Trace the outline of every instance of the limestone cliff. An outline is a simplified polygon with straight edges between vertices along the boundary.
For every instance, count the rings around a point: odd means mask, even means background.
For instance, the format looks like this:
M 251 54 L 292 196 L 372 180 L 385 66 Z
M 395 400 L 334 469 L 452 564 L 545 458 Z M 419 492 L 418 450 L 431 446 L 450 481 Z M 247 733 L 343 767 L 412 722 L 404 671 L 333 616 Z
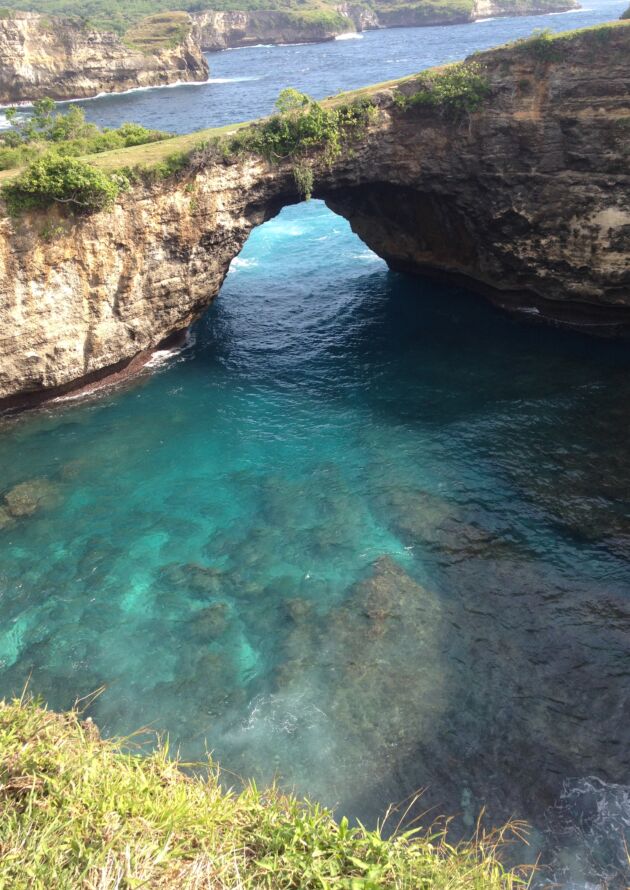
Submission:
M 317 42 L 331 40 L 341 33 L 390 27 L 417 26 L 464 23 L 487 17 L 543 14 L 579 8 L 579 0 L 463 0 L 449 4 L 423 2 L 415 3 L 361 2 L 339 3 L 327 13 L 289 10 L 234 11 L 230 12 L 208 11 L 193 13 L 197 35 L 203 49 L 210 51 L 261 44 L 279 44 Z
M 193 14 L 196 35 L 204 50 L 215 51 L 231 47 L 240 47 L 261 44 L 283 44 L 321 42 L 334 39 L 335 35 L 355 29 L 353 21 L 344 13 L 332 10 L 328 13 L 311 15 L 288 10 L 272 10 L 268 11 L 233 11 L 229 12 L 207 11 Z
M 180 43 L 148 51 L 129 47 L 116 34 L 91 30 L 77 20 L 69 18 L 51 18 L 34 13 L 15 12 L 0 20 L 0 104 L 6 104 L 37 99 L 47 96 L 57 100 L 90 97 L 102 92 L 118 92 L 138 87 L 163 85 L 181 81 L 201 81 L 208 78 L 207 63 L 192 33 L 192 23 L 189 16 L 182 14 L 188 21 L 188 27 Z
M 402 110 L 389 89 L 373 94 L 378 111 L 366 134 L 330 166 L 313 154 L 314 194 L 347 219 L 362 239 L 395 269 L 440 276 L 465 283 L 521 317 L 608 335 L 629 334 L 630 316 L 630 26 L 619 26 L 578 33 L 557 45 L 534 42 L 477 55 L 490 91 L 478 111 L 454 118 L 441 107 L 421 104 Z M 85 217 L 65 217 L 58 209 L 0 221 L 0 397 L 6 405 L 27 403 L 121 369 L 197 319 L 216 295 L 231 263 L 253 228 L 299 198 L 290 163 L 271 165 L 253 156 L 234 156 L 169 180 L 138 187 L 123 195 L 112 211 Z M 419 84 L 408 78 L 399 89 L 414 94 Z

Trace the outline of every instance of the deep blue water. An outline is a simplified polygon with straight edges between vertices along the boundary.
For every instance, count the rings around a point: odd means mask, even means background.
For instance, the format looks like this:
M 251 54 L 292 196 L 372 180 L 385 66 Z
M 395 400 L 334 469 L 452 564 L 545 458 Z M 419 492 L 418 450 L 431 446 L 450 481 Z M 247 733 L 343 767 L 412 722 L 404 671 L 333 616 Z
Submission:
M 533 822 L 531 857 L 540 851 L 563 886 L 624 887 L 624 834 L 630 830 L 628 679 L 630 672 L 630 349 L 514 322 L 466 291 L 392 273 L 319 201 L 286 209 L 252 234 L 213 305 L 181 353 L 159 356 L 153 368 L 127 387 L 2 422 L 0 429 L 2 490 L 36 498 L 38 508 L 0 528 L 0 694 L 21 689 L 26 680 L 56 708 L 106 686 L 89 710 L 106 733 L 127 733 L 145 724 L 166 732 L 188 760 L 213 750 L 226 769 L 265 781 L 273 777 L 368 823 L 420 787 L 427 788 L 421 807 L 458 815 L 458 830 L 469 831 L 482 805 L 493 823 L 513 815 Z M 261 114 L 286 82 L 320 94 L 400 74 L 539 27 L 590 21 L 594 12 L 457 27 L 379 32 L 326 45 L 234 51 L 211 56 L 213 69 L 262 80 L 150 91 L 85 103 L 93 117 L 114 124 L 127 117 L 177 130 Z M 597 7 L 617 13 L 623 2 Z

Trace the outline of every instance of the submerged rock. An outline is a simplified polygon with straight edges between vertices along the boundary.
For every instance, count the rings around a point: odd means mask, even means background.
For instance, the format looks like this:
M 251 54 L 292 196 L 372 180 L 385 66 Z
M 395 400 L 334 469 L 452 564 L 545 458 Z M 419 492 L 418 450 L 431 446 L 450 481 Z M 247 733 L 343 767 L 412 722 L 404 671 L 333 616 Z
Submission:
M 222 589 L 222 581 L 226 573 L 223 569 L 213 566 L 205 566 L 198 563 L 172 563 L 162 567 L 160 571 L 160 578 L 174 587 L 189 589 L 195 593 L 213 596 L 220 594 Z
M 12 524 L 13 518 L 6 507 L 0 506 L 0 530 Z
M 190 620 L 191 635 L 197 642 L 210 641 L 219 638 L 224 635 L 228 627 L 230 615 L 230 609 L 227 603 L 223 602 L 218 602 L 212 604 L 193 615 Z
M 304 622 L 310 617 L 313 607 L 313 603 L 301 597 L 296 597 L 286 601 L 286 611 L 289 617 L 297 624 Z
M 48 479 L 41 477 L 26 481 L 18 484 L 9 490 L 4 496 L 5 508 L 12 517 L 23 517 L 33 515 L 37 510 L 54 506 L 57 500 L 58 492 L 57 486 Z

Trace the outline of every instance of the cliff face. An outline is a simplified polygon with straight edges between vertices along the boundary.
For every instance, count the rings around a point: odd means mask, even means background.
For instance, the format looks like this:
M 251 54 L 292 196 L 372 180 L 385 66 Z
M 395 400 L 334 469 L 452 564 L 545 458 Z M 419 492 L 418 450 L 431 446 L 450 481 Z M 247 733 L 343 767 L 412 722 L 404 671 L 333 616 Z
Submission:
M 34 13 L 15 12 L 9 17 L 0 19 L 0 103 L 4 104 L 37 99 L 47 96 L 57 100 L 94 96 L 100 92 L 119 92 L 137 87 L 162 85 L 182 81 L 200 81 L 208 78 L 208 65 L 192 33 L 192 24 L 179 45 L 150 52 L 143 52 L 125 45 L 116 34 L 89 30 L 71 18 L 50 18 Z
M 418 3 L 390 4 L 376 0 L 371 6 L 361 2 L 347 2 L 339 4 L 325 16 L 309 18 L 309 14 L 289 11 L 218 12 L 208 11 L 193 14 L 198 39 L 204 49 L 209 51 L 260 44 L 278 44 L 316 42 L 331 40 L 340 33 L 390 27 L 417 26 L 464 23 L 487 17 L 542 14 L 579 8 L 579 0 L 463 0 L 449 4 Z
M 343 13 L 334 11 L 321 17 L 315 16 L 310 20 L 308 15 L 287 11 L 273 10 L 263 11 L 243 12 L 239 11 L 227 12 L 210 11 L 193 14 L 196 36 L 204 50 L 215 51 L 231 47 L 240 47 L 261 44 L 282 44 L 331 41 L 338 34 L 354 29 L 354 23 Z
M 523 47 L 501 49 L 477 56 L 491 90 L 478 111 L 455 120 L 441 108 L 422 105 L 401 111 L 389 89 L 373 95 L 379 111 L 365 136 L 330 167 L 314 155 L 315 194 L 348 219 L 359 236 L 395 269 L 441 276 L 466 283 L 518 315 L 606 335 L 629 334 L 630 325 L 630 25 L 579 34 L 558 49 Z M 252 229 L 298 198 L 290 163 L 274 166 L 252 157 L 218 161 L 202 171 L 127 192 L 111 212 L 71 219 L 52 211 L 0 222 L 0 397 L 6 404 L 27 402 L 117 371 L 198 318 L 217 293 L 232 261 Z M 412 94 L 418 85 L 406 80 L 402 88 Z M 42 237 L 53 227 L 55 238 Z

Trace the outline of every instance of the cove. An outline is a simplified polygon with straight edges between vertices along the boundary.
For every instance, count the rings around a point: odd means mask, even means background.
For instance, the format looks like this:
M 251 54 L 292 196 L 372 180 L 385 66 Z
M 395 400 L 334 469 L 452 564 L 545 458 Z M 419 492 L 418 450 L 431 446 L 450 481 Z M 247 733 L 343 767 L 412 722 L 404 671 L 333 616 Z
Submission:
M 457 829 L 467 831 L 484 805 L 491 823 L 517 814 L 535 825 L 533 844 L 565 886 L 622 886 L 627 815 L 627 683 L 630 571 L 627 437 L 628 347 L 516 324 L 463 291 L 392 273 L 320 201 L 283 210 L 282 214 L 253 232 L 213 307 L 194 330 L 188 347 L 127 389 L 4 422 L 0 443 L 5 489 L 32 478 L 48 480 L 39 509 L 0 532 L 1 692 L 19 691 L 25 682 L 58 709 L 106 684 L 89 711 L 105 733 L 128 733 L 146 724 L 165 732 L 186 759 L 202 759 L 209 748 L 229 771 L 267 781 L 273 778 L 371 823 L 388 805 L 425 786 L 422 807 L 460 815 Z
M 628 676 L 630 493 L 627 452 L 629 348 L 512 322 L 462 289 L 393 273 L 351 233 L 347 223 L 314 201 L 289 208 L 252 232 L 212 307 L 195 326 L 185 349 L 158 355 L 145 377 L 92 399 L 62 401 L 36 413 L 1 421 L 2 494 L 20 485 L 25 514 L 0 530 L 0 692 L 4 695 L 29 687 L 59 709 L 105 685 L 89 712 L 105 733 L 128 733 L 145 724 L 170 735 L 171 745 L 192 761 L 212 750 L 226 770 L 264 782 L 274 778 L 373 825 L 389 804 L 426 787 L 420 808 L 457 815 L 455 831 L 468 834 L 482 805 L 491 824 L 515 815 L 533 823 L 530 858 L 540 852 L 548 870 L 541 877 L 573 890 L 627 886 L 625 843 L 630 819 L 628 776 Z M 398 38 L 414 53 L 409 72 L 437 60 L 423 50 L 485 29 L 526 27 L 521 19 L 451 28 L 365 34 L 354 64 L 352 82 L 324 62 L 336 46 L 250 50 L 219 54 L 215 66 L 239 58 L 240 76 L 260 76 L 260 58 L 286 59 L 287 70 L 340 82 L 320 89 L 273 71 L 274 76 L 318 94 L 402 73 L 385 52 L 369 52 L 370 75 L 364 74 L 366 47 Z M 102 123 L 109 112 L 173 128 L 189 129 L 201 120 L 187 87 L 85 103 Z M 267 111 L 278 90 L 265 78 L 245 82 L 246 101 L 227 83 L 195 89 L 213 123 L 237 119 L 231 103 L 242 102 L 244 118 Z M 610 18 L 621 2 L 578 14 Z M 567 22 L 569 15 L 531 21 L 531 28 Z

